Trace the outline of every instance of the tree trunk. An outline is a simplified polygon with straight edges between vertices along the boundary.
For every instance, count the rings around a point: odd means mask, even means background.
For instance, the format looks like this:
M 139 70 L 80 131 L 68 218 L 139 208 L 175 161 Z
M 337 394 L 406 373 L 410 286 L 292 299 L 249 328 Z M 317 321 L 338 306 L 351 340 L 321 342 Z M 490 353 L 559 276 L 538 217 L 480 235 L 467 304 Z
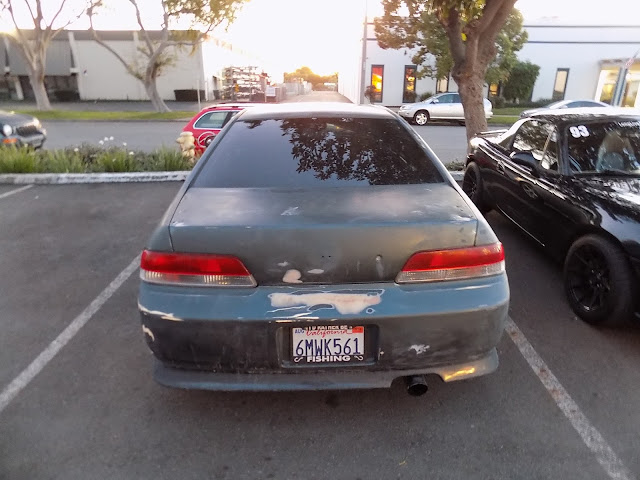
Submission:
M 485 117 L 484 104 L 484 97 L 483 93 L 484 89 L 484 78 L 476 74 L 466 75 L 465 74 L 459 75 L 454 74 L 453 77 L 457 84 L 459 89 L 459 93 L 463 104 L 466 127 L 466 132 L 468 141 L 479 132 L 487 130 L 487 121 Z
M 156 78 L 150 75 L 146 75 L 143 82 L 148 96 L 155 110 L 156 111 L 162 113 L 169 112 L 171 111 L 164 101 L 161 97 L 158 91 L 156 82 Z
M 35 98 L 38 110 L 52 110 L 52 108 L 44 82 L 44 66 L 37 66 L 34 68 L 30 65 L 28 66 L 29 74 L 29 79 Z

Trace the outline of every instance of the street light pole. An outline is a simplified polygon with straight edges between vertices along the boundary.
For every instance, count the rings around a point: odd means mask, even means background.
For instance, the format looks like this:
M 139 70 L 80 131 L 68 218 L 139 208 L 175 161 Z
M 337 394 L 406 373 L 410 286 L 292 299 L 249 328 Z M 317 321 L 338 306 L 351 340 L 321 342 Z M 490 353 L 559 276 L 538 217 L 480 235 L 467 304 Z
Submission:
M 626 83 L 626 78 L 628 73 L 636 58 L 640 52 L 640 49 L 638 49 L 633 56 L 629 58 L 621 68 L 617 79 L 611 104 L 613 106 L 621 106 L 623 99 L 624 90 Z

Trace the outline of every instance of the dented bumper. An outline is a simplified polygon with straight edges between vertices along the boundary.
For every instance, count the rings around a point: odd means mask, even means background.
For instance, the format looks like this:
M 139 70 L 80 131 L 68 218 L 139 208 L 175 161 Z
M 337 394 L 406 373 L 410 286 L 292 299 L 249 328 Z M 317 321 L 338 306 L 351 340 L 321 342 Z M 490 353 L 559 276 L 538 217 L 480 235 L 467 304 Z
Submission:
M 283 390 L 365 388 L 388 387 L 394 378 L 410 375 L 434 373 L 447 382 L 491 373 L 497 366 L 496 346 L 502 334 L 507 317 L 509 294 L 507 278 L 504 274 L 484 279 L 405 286 L 387 283 L 317 287 L 260 287 L 253 289 L 213 289 L 160 286 L 142 282 L 140 287 L 139 306 L 145 340 L 158 361 L 155 371 L 155 380 L 167 386 L 219 390 Z M 292 327 L 319 326 L 363 326 L 365 331 L 366 357 L 358 364 L 325 363 L 300 365 L 292 361 Z

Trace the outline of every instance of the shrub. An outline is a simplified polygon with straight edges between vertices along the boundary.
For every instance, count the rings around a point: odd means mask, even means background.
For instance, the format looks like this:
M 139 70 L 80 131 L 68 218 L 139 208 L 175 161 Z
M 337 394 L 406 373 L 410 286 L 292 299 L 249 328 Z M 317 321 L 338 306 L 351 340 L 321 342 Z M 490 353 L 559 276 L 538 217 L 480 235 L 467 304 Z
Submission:
M 149 170 L 158 171 L 172 171 L 191 170 L 191 165 L 189 160 L 182 156 L 182 153 L 178 150 L 164 147 L 157 150 L 151 154 L 151 162 L 148 166 Z
M 6 146 L 0 148 L 0 173 L 37 173 L 41 171 L 41 162 L 36 152 L 27 147 Z
M 433 96 L 434 94 L 431 92 L 427 92 L 420 94 L 418 97 L 419 101 L 423 101 Z
M 85 171 L 85 165 L 81 157 L 78 152 L 68 152 L 64 150 L 56 150 L 52 151 L 48 151 L 38 152 L 37 155 L 41 160 L 43 171 L 54 173 L 81 173 Z
M 504 97 L 498 96 L 490 96 L 489 99 L 491 103 L 493 108 L 496 109 L 504 108 L 506 103 L 506 101 Z

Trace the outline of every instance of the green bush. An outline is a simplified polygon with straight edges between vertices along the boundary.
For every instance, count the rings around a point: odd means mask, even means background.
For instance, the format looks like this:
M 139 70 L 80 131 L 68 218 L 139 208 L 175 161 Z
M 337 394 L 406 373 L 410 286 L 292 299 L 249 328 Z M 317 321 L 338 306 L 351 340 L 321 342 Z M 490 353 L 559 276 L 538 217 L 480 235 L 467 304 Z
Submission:
M 193 167 L 190 162 L 184 158 L 178 149 L 162 148 L 150 153 L 129 151 L 121 147 L 112 147 L 106 148 L 85 144 L 78 147 L 58 150 L 41 150 L 35 151 L 29 148 L 0 147 L 0 173 L 76 173 L 109 172 L 160 171 L 172 171 L 189 170 Z
M 492 104 L 493 109 L 497 109 L 504 108 L 506 103 L 506 99 L 500 96 L 493 96 L 489 97 L 489 99 Z
M 433 96 L 434 94 L 431 92 L 427 92 L 420 94 L 418 97 L 419 101 L 423 101 Z

